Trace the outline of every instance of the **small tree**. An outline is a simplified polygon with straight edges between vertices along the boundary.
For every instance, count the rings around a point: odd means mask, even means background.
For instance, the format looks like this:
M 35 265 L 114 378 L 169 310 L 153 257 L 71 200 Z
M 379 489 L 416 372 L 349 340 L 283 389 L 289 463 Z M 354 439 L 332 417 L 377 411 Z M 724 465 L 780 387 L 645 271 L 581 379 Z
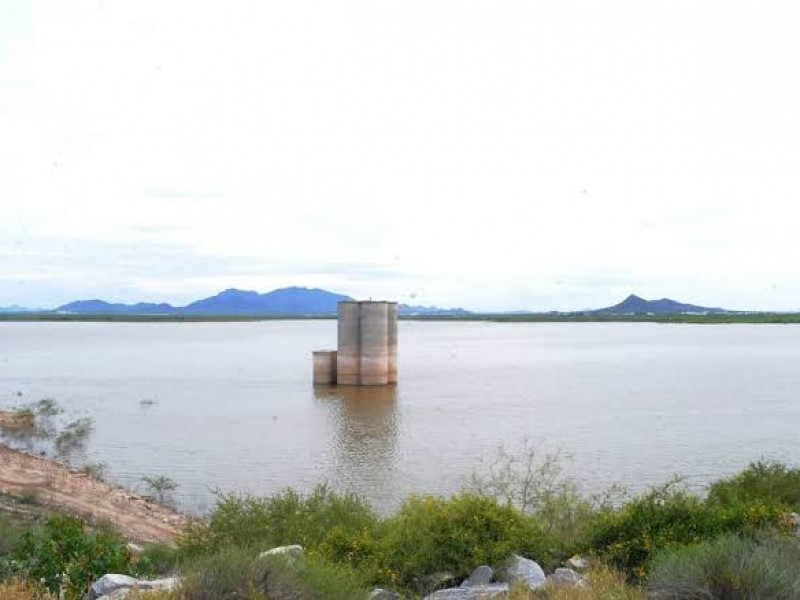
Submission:
M 57 457 L 70 465 L 75 454 L 85 451 L 88 440 L 94 430 L 94 421 L 90 418 L 80 418 L 67 425 L 56 438 L 54 444 Z
M 141 479 L 146 483 L 151 493 L 159 504 L 174 508 L 176 503 L 174 496 L 174 492 L 178 489 L 178 485 L 175 481 L 168 477 L 162 476 L 146 476 Z

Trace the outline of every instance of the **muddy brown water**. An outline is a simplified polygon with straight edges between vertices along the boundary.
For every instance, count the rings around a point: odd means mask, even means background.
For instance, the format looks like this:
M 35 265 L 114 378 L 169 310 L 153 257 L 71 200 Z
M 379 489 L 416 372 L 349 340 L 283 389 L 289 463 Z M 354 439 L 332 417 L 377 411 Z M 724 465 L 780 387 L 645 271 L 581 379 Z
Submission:
M 746 466 L 749 461 L 767 457 L 800 465 L 800 325 L 675 325 L 618 323 L 534 324 L 400 322 L 398 386 L 374 388 L 313 388 L 311 350 L 335 346 L 335 321 L 271 321 L 248 323 L 0 323 L 0 409 L 53 397 L 75 418 L 89 416 L 96 420 L 86 459 L 105 462 L 112 480 L 143 490 L 141 476 L 164 475 L 179 483 L 178 500 L 185 509 L 202 511 L 213 504 L 214 490 L 270 494 L 290 485 L 305 490 L 321 481 L 362 494 L 382 511 L 390 510 L 410 492 L 449 494 L 499 445 L 513 451 L 529 438 L 544 452 L 559 449 L 572 455 L 569 471 L 585 491 L 597 491 L 619 481 L 636 491 L 682 473 L 695 488 Z

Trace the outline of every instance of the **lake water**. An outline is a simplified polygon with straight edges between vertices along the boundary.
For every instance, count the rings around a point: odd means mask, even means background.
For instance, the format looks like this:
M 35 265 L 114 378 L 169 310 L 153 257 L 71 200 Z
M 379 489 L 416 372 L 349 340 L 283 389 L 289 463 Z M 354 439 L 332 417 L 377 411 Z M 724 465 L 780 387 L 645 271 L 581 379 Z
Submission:
M 585 491 L 598 491 L 618 481 L 637 491 L 680 472 L 696 487 L 763 457 L 800 464 L 800 327 L 780 325 L 557 324 L 400 322 L 399 338 L 399 384 L 394 388 L 314 388 L 311 383 L 311 350 L 335 347 L 335 321 L 267 321 L 240 323 L 0 323 L 0 408 L 51 397 L 67 408 L 69 417 L 89 416 L 96 420 L 87 458 L 108 463 L 110 479 L 137 488 L 142 476 L 166 475 L 180 484 L 177 498 L 185 509 L 202 511 L 213 504 L 212 489 L 269 494 L 291 485 L 305 490 L 321 480 L 366 496 L 380 510 L 390 510 L 410 492 L 449 493 L 500 445 L 512 451 L 531 439 L 545 452 L 559 449 L 572 455 L 570 470 Z

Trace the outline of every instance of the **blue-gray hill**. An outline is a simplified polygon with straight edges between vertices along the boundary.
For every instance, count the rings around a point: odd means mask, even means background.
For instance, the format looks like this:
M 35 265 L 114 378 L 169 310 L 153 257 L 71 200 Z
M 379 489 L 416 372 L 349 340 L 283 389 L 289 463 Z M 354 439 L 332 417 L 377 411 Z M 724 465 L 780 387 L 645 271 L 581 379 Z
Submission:
M 718 314 L 732 312 L 721 308 L 706 307 L 678 302 L 667 298 L 648 301 L 636 295 L 632 294 L 620 303 L 610 307 L 585 312 L 585 314 L 596 315 L 616 315 L 649 314 L 659 315 L 666 314 Z
M 0 307 L 0 313 L 16 313 L 35 312 L 41 309 L 30 309 L 22 306 L 16 305 L 12 305 L 10 306 Z
M 298 287 L 288 287 L 262 294 L 252 291 L 228 289 L 215 296 L 194 302 L 181 309 L 179 313 L 191 315 L 213 314 L 218 315 L 331 315 L 336 313 L 338 302 L 353 299 L 348 296 L 323 290 Z
M 55 311 L 64 313 L 77 314 L 108 315 L 118 314 L 129 315 L 166 315 L 175 314 L 177 309 L 169 304 L 163 303 L 139 303 L 131 305 L 116 303 L 109 303 L 105 301 L 97 299 L 76 301 L 59 307 Z
M 288 287 L 261 294 L 255 291 L 228 289 L 214 296 L 196 301 L 183 307 L 177 307 L 164 303 L 140 303 L 132 305 L 106 302 L 98 299 L 76 301 L 59 307 L 55 310 L 62 313 L 90 315 L 142 315 L 235 316 L 331 316 L 336 314 L 338 302 L 354 300 L 349 296 L 315 288 Z M 444 309 L 433 307 L 400 305 L 399 310 L 401 314 L 424 315 L 450 315 L 469 314 L 462 309 Z

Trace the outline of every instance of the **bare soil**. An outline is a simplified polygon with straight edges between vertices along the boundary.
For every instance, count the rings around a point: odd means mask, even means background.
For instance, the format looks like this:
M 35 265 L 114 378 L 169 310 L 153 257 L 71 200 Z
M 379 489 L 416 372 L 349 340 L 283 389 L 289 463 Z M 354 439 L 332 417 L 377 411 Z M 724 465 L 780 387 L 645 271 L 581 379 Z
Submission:
M 0 410 L 0 428 L 11 430 L 19 430 L 32 429 L 34 425 L 34 417 L 32 413 L 24 413 L 16 411 L 6 411 Z
M 37 504 L 62 512 L 79 515 L 95 523 L 105 522 L 112 524 L 123 535 L 131 540 L 139 542 L 172 542 L 188 520 L 186 516 L 156 503 L 152 499 L 134 494 L 120 487 L 94 479 L 88 475 L 46 458 L 15 450 L 0 443 L 0 492 L 13 495 L 34 498 Z

